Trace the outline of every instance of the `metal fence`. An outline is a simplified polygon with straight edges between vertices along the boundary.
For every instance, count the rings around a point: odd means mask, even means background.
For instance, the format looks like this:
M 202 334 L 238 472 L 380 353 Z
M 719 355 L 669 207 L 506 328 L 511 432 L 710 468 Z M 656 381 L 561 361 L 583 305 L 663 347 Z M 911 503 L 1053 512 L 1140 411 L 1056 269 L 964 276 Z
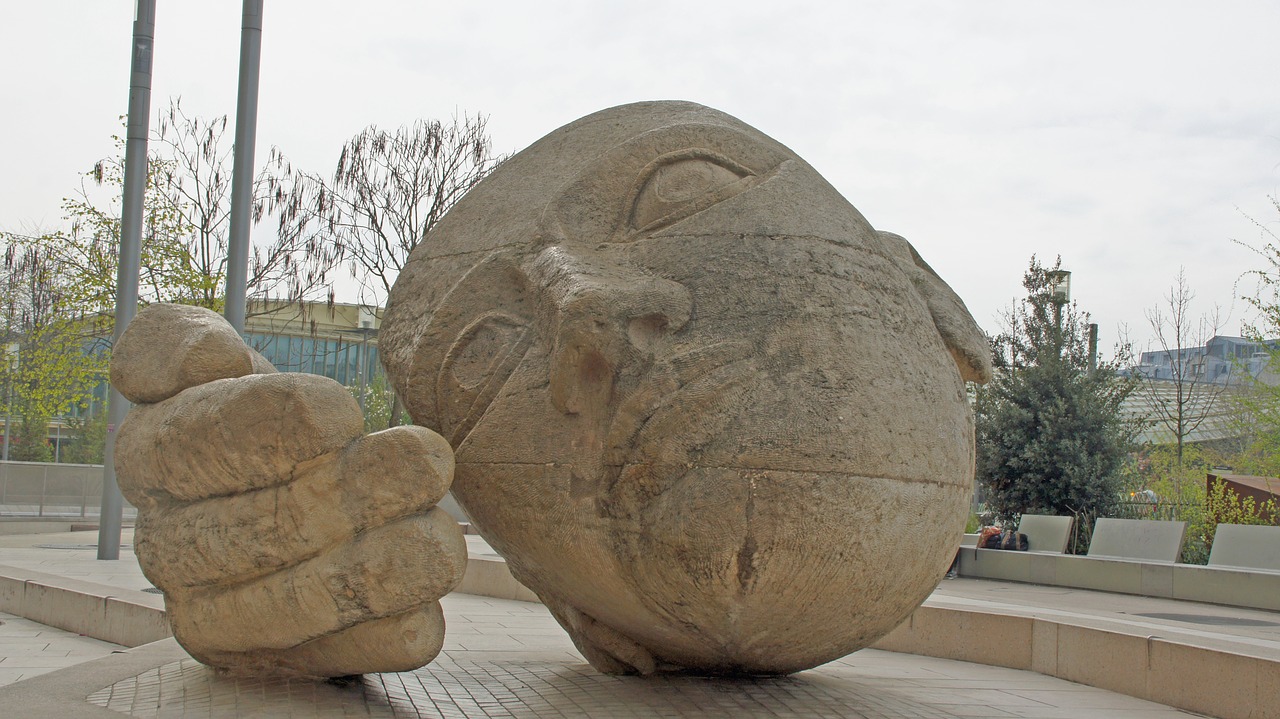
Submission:
M 1188 503 L 1124 501 L 1117 504 L 1110 516 L 1125 519 L 1174 520 L 1183 519 L 1196 509 L 1196 505 Z
M 91 465 L 0 461 L 0 516 L 57 517 L 96 517 L 100 516 L 103 478 L 103 465 Z M 126 502 L 124 506 L 124 517 L 136 518 L 136 509 Z

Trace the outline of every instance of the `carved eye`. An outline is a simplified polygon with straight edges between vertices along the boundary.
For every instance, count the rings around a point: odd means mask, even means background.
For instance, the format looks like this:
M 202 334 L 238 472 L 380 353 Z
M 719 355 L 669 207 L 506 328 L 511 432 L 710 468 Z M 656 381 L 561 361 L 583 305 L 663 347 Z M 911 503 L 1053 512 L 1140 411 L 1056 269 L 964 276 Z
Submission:
M 653 161 L 643 170 L 626 206 L 630 207 L 630 217 L 621 229 L 624 236 L 618 239 L 630 239 L 636 234 L 660 228 L 686 218 L 748 189 L 758 183 L 759 177 L 750 170 L 728 158 L 708 150 L 688 149 L 664 155 Z

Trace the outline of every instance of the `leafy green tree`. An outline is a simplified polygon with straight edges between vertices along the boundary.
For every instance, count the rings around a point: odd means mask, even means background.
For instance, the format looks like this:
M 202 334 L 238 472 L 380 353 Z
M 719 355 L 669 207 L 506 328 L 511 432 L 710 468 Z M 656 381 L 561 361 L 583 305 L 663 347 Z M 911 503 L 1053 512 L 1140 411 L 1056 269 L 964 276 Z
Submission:
M 10 246 L 0 276 L 0 328 L 4 341 L 0 368 L 5 412 L 12 417 L 20 417 L 28 433 L 44 432 L 50 418 L 67 414 L 75 408 L 87 409 L 94 388 L 106 374 L 105 344 L 101 339 L 100 315 L 82 316 L 72 311 L 68 302 L 69 281 L 49 255 L 34 247 L 19 251 Z M 11 447 L 10 458 L 16 458 L 28 452 Z
M 1006 314 L 1004 331 L 992 341 L 996 372 L 991 383 L 977 390 L 975 404 L 977 423 L 977 478 L 987 490 L 989 507 L 1001 518 L 1010 520 L 1026 512 L 1077 516 L 1079 526 L 1109 509 L 1118 499 L 1120 471 L 1130 449 L 1133 428 L 1121 413 L 1121 403 L 1132 390 L 1132 383 L 1118 375 L 1116 362 L 1099 363 L 1092 372 L 1086 315 L 1054 293 L 1062 261 L 1046 268 L 1033 257 L 1022 282 L 1028 293 Z
M 113 321 L 120 242 L 124 139 L 114 136 L 120 155 L 97 162 L 82 177 L 78 190 L 63 201 L 65 225 L 60 229 L 27 233 L 0 232 L 5 261 L 0 271 L 0 329 L 5 347 L 20 347 L 0 368 L 5 384 L 4 408 L 13 416 L 30 417 L 30 428 L 39 418 L 64 417 L 88 406 L 95 386 L 105 378 Z M 187 114 L 176 99 L 161 113 L 151 142 L 144 199 L 139 296 L 141 303 L 176 302 L 221 310 L 225 288 L 230 205 L 231 145 L 225 116 L 209 121 Z M 250 305 L 265 309 L 269 298 L 297 301 L 329 294 L 328 273 L 337 263 L 333 249 L 292 236 L 254 244 L 250 256 L 248 286 Z M 255 184 L 255 221 L 261 218 L 267 201 L 265 178 Z
M 27 411 L 17 423 L 13 430 L 15 434 L 11 437 L 10 460 L 15 461 L 38 462 L 51 462 L 53 458 L 53 453 L 48 441 L 48 423 L 51 418 Z
M 105 409 L 89 417 L 84 416 L 67 418 L 67 423 L 72 434 L 72 438 L 63 451 L 62 462 L 79 464 L 101 464 L 103 460 L 107 429 L 107 414 Z
M 361 400 L 361 388 L 358 382 L 349 385 L 348 389 L 361 405 L 365 414 L 365 432 L 374 432 L 396 425 L 391 422 L 391 413 L 395 404 L 394 391 L 385 373 L 379 370 L 371 370 L 372 375 L 364 388 L 364 396 Z
M 1266 356 L 1262 368 L 1254 364 L 1241 373 L 1246 379 L 1239 391 L 1231 394 L 1233 428 L 1242 441 L 1243 449 L 1232 461 L 1236 471 L 1258 475 L 1280 477 L 1280 342 L 1275 341 L 1280 335 L 1280 238 L 1270 224 L 1253 220 L 1261 235 L 1261 243 L 1257 246 L 1237 241 L 1257 254 L 1261 266 L 1244 274 L 1256 282 L 1252 293 L 1241 297 L 1255 312 L 1255 321 L 1244 328 L 1245 336 L 1257 342 Z M 1269 200 L 1280 215 L 1280 199 L 1272 195 Z

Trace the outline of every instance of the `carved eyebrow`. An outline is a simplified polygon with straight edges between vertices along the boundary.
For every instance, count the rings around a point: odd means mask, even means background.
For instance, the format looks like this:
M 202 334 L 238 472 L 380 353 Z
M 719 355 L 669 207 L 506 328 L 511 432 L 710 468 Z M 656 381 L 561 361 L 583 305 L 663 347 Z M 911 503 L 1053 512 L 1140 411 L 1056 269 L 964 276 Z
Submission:
M 673 224 L 743 192 L 758 184 L 765 178 L 749 168 L 722 154 L 705 148 L 687 148 L 661 155 L 642 168 L 621 206 L 619 219 L 611 242 L 625 242 L 635 239 L 636 235 Z M 663 187 L 664 183 L 675 187 Z

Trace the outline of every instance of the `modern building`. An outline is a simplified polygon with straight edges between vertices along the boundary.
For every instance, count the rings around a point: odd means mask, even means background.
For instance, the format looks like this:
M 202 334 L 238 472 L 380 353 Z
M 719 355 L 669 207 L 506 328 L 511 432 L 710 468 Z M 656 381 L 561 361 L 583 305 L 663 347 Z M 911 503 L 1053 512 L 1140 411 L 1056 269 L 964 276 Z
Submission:
M 317 302 L 293 303 L 279 300 L 249 306 L 245 324 L 245 340 L 282 372 L 303 372 L 323 375 L 353 389 L 369 387 L 383 374 L 376 340 L 383 308 L 364 305 Z M 74 437 L 71 420 L 84 419 L 76 409 L 71 417 L 54 417 L 48 425 L 48 438 L 56 461 L 60 460 L 62 447 Z M 94 392 L 94 400 L 84 413 L 91 418 L 104 410 L 108 392 L 107 377 L 103 377 Z
M 1143 352 L 1135 371 L 1148 381 L 1127 399 L 1122 409 L 1130 417 L 1148 422 L 1138 437 L 1140 441 L 1158 444 L 1176 442 L 1175 432 L 1160 417 L 1167 418 L 1181 402 L 1184 416 L 1188 418 L 1187 433 L 1183 438 L 1186 443 L 1211 443 L 1232 439 L 1236 434 L 1234 393 L 1257 381 L 1272 385 L 1280 383 L 1280 377 L 1271 365 L 1272 352 L 1280 347 L 1280 340 L 1255 341 L 1240 337 L 1214 336 L 1202 346 Z
M 382 372 L 377 346 L 377 336 L 382 308 L 363 305 L 313 302 L 299 304 L 271 300 L 263 306 L 251 307 L 245 323 L 246 341 L 282 371 L 312 373 L 328 377 L 344 385 L 354 387 L 369 383 Z
M 1143 352 L 1136 371 L 1148 379 L 1161 380 L 1173 380 L 1179 367 L 1184 378 L 1220 384 L 1234 384 L 1249 378 L 1257 378 L 1267 373 L 1271 350 L 1280 346 L 1280 340 L 1270 340 L 1259 342 L 1240 337 L 1214 336 L 1203 346 Z

